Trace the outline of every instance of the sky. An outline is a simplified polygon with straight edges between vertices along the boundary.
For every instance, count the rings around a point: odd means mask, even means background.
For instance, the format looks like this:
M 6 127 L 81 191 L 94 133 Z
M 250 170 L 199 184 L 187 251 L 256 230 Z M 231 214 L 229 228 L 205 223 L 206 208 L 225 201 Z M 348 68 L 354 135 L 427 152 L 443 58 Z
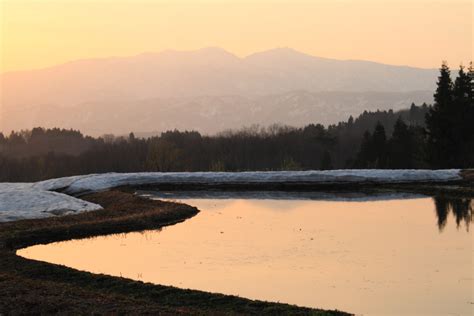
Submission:
M 368 60 L 390 64 L 430 68 L 438 67 L 443 59 L 455 67 L 460 63 L 467 64 L 473 57 L 473 0 L 342 0 L 315 0 L 309 1 L 291 0 L 158 0 L 154 1 L 122 0 L 0 0 L 0 72 L 42 68 L 78 59 L 117 56 L 128 56 L 148 52 L 157 52 L 167 49 L 192 50 L 210 46 L 220 47 L 242 57 L 252 53 L 278 47 L 288 47 L 316 56 L 340 59 L 355 59 Z

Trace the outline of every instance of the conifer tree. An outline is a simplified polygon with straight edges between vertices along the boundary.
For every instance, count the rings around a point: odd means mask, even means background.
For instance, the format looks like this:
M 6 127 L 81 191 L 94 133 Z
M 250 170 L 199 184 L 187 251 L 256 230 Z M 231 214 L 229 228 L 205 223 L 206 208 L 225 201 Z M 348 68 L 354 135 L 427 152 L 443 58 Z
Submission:
M 474 101 L 473 103 L 474 97 L 474 66 L 472 60 L 468 69 L 468 75 L 470 79 L 469 83 L 470 89 L 469 97 L 471 101 L 471 106 L 474 106 Z
M 435 103 L 435 107 L 443 108 L 448 107 L 451 102 L 453 93 L 453 83 L 452 83 L 450 70 L 446 62 L 443 62 L 440 71 L 440 75 L 438 78 L 437 88 L 434 95 Z
M 471 167 L 474 163 L 474 114 L 472 70 L 472 62 L 467 73 L 462 65 L 454 84 L 452 82 L 449 76 L 450 72 L 446 64 L 443 62 L 438 79 L 437 88 L 435 95 L 435 102 L 426 117 L 427 137 L 427 148 L 428 158 L 432 167 L 439 168 L 466 168 Z
M 453 98 L 456 100 L 460 100 L 467 101 L 470 97 L 472 93 L 471 80 L 471 78 L 468 72 L 464 70 L 464 68 L 461 64 L 458 74 L 458 76 L 455 81 L 453 89 Z
M 372 148 L 371 135 L 369 131 L 365 131 L 363 135 L 362 141 L 361 143 L 359 152 L 358 152 L 354 167 L 359 168 L 365 168 L 370 167 L 370 162 L 372 157 L 372 153 L 371 152 Z
M 428 159 L 432 166 L 438 168 L 449 167 L 451 163 L 449 155 L 455 150 L 452 140 L 453 140 L 452 130 L 453 126 L 453 110 L 452 106 L 453 94 L 453 84 L 450 75 L 450 70 L 447 64 L 443 62 L 438 79 L 436 91 L 434 95 L 435 101 L 425 118 L 428 138 L 427 141 L 427 149 Z
M 454 166 L 463 167 L 471 167 L 471 165 L 474 161 L 472 158 L 474 150 L 474 117 L 472 93 L 472 81 L 470 72 L 472 69 L 465 71 L 464 67 L 461 64 L 458 74 L 458 76 L 455 81 L 453 91 L 453 102 L 452 106 L 455 112 L 452 116 L 453 129 L 452 127 L 453 142 L 455 143 L 456 149 L 454 160 L 455 164 Z
M 467 72 L 468 82 L 468 94 L 466 102 L 466 113 L 464 117 L 464 124 L 465 130 L 464 132 L 466 136 L 464 147 L 464 153 L 465 163 L 464 167 L 469 168 L 474 167 L 474 67 L 472 61 L 471 62 Z
M 414 136 L 412 132 L 409 127 L 405 124 L 403 120 L 399 117 L 396 122 L 394 126 L 394 130 L 390 141 L 389 150 L 390 153 L 389 158 L 389 166 L 396 169 L 401 168 L 407 168 L 409 169 L 414 167 L 414 154 L 415 150 L 414 145 Z
M 374 168 L 385 168 L 387 159 L 387 139 L 384 126 L 378 121 L 372 136 L 372 143 L 373 149 L 375 153 L 375 161 Z
M 354 119 L 352 115 L 351 115 L 348 120 L 348 123 L 347 123 L 349 127 L 352 127 L 354 123 Z

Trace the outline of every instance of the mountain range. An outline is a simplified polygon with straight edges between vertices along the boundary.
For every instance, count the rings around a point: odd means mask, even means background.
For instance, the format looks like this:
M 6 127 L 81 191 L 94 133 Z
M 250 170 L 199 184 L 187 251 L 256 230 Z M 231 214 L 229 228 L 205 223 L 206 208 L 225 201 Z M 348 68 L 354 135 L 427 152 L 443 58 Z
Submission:
M 311 56 L 288 48 L 280 48 L 257 53 L 241 58 L 219 48 L 205 48 L 194 51 L 176 51 L 168 50 L 158 53 L 147 53 L 129 57 L 120 57 L 79 60 L 43 69 L 0 74 L 0 131 L 7 132 L 13 129 L 24 129 L 36 126 L 74 128 L 90 134 L 160 131 L 177 128 L 212 133 L 231 128 L 237 128 L 247 125 L 280 123 L 297 126 L 310 123 L 331 124 L 357 114 L 364 110 L 407 108 L 411 103 L 431 102 L 438 70 L 388 65 L 366 61 L 338 60 Z

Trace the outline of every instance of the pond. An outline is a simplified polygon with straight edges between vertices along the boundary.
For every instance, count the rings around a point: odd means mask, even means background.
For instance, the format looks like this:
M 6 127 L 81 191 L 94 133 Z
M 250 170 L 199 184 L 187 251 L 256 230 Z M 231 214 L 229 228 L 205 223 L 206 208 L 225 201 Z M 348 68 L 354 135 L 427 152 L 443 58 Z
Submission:
M 160 284 L 235 295 L 255 299 L 281 302 L 325 309 L 337 309 L 365 315 L 472 315 L 474 310 L 473 277 L 473 236 L 468 227 L 472 222 L 472 201 L 465 199 L 452 199 L 405 195 L 379 195 L 266 192 L 168 192 L 137 192 L 148 197 L 180 201 L 198 207 L 201 211 L 197 216 L 176 225 L 156 230 L 40 245 L 20 250 L 18 254 L 25 257 L 64 265 L 81 270 L 118 276 Z

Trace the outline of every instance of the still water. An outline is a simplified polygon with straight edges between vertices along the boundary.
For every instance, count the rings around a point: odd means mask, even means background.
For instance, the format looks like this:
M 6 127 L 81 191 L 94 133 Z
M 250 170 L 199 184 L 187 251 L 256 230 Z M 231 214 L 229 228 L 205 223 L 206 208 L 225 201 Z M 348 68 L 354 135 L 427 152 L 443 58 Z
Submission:
M 403 196 L 375 197 L 313 195 L 277 193 L 220 194 L 186 193 L 148 193 L 150 197 L 174 199 L 198 207 L 202 212 L 185 222 L 158 230 L 107 236 L 35 246 L 19 251 L 20 256 L 64 265 L 82 270 L 124 277 L 166 285 L 237 295 L 248 298 L 282 302 L 319 308 L 344 310 L 362 315 L 474 315 L 474 295 L 473 236 L 469 229 L 472 219 L 473 202 L 466 200 L 453 200 Z

